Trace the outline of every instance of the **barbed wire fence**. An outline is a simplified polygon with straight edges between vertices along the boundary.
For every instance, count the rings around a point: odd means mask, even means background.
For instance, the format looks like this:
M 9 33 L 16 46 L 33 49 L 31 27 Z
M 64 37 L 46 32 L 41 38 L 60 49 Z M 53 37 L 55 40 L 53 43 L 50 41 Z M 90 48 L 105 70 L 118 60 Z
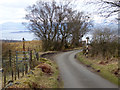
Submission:
M 4 89 L 7 85 L 8 84 L 11 82 L 15 82 L 14 81 L 21 78 L 36 66 L 36 61 L 40 60 L 39 59 L 39 54 L 40 53 L 36 52 L 35 48 L 34 50 L 27 49 L 29 50 L 25 50 L 25 43 L 23 38 L 23 51 L 21 51 L 9 50 L 9 51 L 8 55 L 9 54 L 7 58 L 6 57 L 2 57 L 2 67 L 1 71 L 2 75 L 2 86 Z

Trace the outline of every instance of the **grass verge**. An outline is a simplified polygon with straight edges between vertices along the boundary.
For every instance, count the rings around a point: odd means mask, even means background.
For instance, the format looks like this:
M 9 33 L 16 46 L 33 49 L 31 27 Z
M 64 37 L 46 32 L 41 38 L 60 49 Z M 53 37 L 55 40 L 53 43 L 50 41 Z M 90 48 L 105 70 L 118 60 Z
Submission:
M 45 58 L 40 58 L 39 62 L 36 63 L 39 63 L 34 69 L 29 71 L 29 73 L 20 79 L 15 81 L 14 81 L 13 85 L 8 88 L 28 88 L 32 90 L 34 87 L 34 89 L 39 88 L 63 88 L 63 84 L 61 79 L 59 75 L 59 71 L 57 66 L 55 62 L 47 59 Z
M 102 76 L 104 78 L 108 80 L 117 85 L 120 85 L 120 83 L 119 76 L 116 76 L 113 72 L 117 67 L 118 69 L 118 62 L 110 62 L 106 64 L 100 64 L 101 60 L 98 59 L 88 58 L 85 57 L 82 52 L 81 52 L 77 54 L 77 58 L 80 62 L 88 67 L 93 71 L 98 72 L 98 74 Z

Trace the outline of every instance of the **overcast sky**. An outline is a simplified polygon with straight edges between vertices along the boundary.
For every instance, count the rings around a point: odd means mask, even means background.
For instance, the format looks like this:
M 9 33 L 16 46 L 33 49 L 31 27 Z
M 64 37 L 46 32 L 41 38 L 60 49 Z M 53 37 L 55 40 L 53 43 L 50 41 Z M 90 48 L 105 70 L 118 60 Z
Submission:
M 20 22 L 24 21 L 23 17 L 25 16 L 25 9 L 26 7 L 35 3 L 36 3 L 37 0 L 0 0 L 0 24 L 6 22 Z M 85 5 L 83 8 L 83 4 L 84 0 L 77 0 L 77 4 L 79 4 L 77 8 L 80 10 L 85 10 L 87 8 L 88 11 L 88 7 L 85 8 Z M 102 18 L 98 17 L 99 16 L 94 15 L 94 19 L 97 20 L 99 21 L 97 22 L 101 22 Z M 92 7 L 91 10 L 89 6 L 89 11 L 92 11 L 93 9 Z
M 25 16 L 25 8 L 29 5 L 31 5 L 37 1 L 38 0 L 0 0 L 0 23 L 9 22 L 19 22 L 23 21 L 23 17 Z
M 26 11 L 25 13 L 25 8 L 28 7 L 28 6 L 33 4 L 37 2 L 35 1 L 39 1 L 37 0 L 0 0 L 0 24 L 8 22 L 17 22 L 21 23 L 25 21 L 24 16 L 25 18 Z M 94 11 L 94 6 L 92 7 L 93 6 L 88 6 L 84 4 L 85 0 L 80 0 L 75 0 L 77 5 L 78 6 L 74 6 L 80 11 L 86 11 L 90 12 L 90 13 Z M 93 16 L 93 21 L 94 19 L 96 23 L 100 23 L 104 22 L 104 18 L 101 17 L 94 13 L 94 14 L 91 15 L 92 18 Z M 45 1 L 53 1 L 51 0 L 42 0 Z M 5 34 L 2 36 L 6 35 L 7 34 Z M 9 37 L 6 36 L 5 39 L 6 37 L 9 38 Z M 90 1 L 88 0 L 86 0 L 86 1 Z M 55 0 L 58 1 L 60 0 Z M 1 30 L 0 33 L 1 35 Z M 3 32 L 5 33 L 7 32 Z M 13 39 L 12 37 L 11 39 Z

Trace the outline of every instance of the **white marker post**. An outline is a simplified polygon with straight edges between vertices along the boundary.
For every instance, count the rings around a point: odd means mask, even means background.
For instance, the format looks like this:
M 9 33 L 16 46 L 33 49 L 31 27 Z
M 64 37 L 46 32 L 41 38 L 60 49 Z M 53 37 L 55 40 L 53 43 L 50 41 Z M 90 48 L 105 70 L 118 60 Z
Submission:
M 88 51 L 89 51 L 88 47 L 88 43 L 89 37 L 86 37 L 87 40 L 86 45 L 87 43 L 86 48 L 86 58 L 88 58 Z

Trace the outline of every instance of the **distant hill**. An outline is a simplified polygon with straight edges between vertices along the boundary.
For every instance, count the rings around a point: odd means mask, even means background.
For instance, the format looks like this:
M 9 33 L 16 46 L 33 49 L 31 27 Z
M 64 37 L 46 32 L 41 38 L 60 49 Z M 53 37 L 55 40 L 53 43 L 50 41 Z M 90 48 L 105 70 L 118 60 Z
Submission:
M 101 22 L 103 23 L 98 23 L 94 21 L 93 22 L 94 28 L 98 28 L 102 29 L 107 27 L 111 29 L 111 30 L 115 30 L 118 29 L 118 24 L 110 22 L 111 23 L 107 23 L 106 21 Z
M 28 33 L 30 31 L 20 22 L 5 22 L 7 23 L 0 24 L 0 30 L 3 30 L 1 31 L 6 30 L 14 30 L 10 33 Z M 111 23 L 106 23 L 106 21 L 104 21 L 100 23 L 98 23 L 93 20 L 92 22 L 94 26 L 93 28 L 102 28 L 100 29 L 107 27 L 113 30 L 118 29 L 118 25 L 115 23 L 109 22 Z M 17 32 L 17 30 L 18 30 L 18 31 Z M 15 31 L 16 32 L 14 32 L 14 31 Z
M 17 22 L 8 22 L 0 24 L 0 30 L 26 30 L 25 26 L 23 25 L 21 24 L 23 23 Z
M 21 42 L 21 40 L 0 40 L 0 42 Z
M 31 31 L 19 31 L 17 32 L 10 32 L 13 33 L 29 33 Z

